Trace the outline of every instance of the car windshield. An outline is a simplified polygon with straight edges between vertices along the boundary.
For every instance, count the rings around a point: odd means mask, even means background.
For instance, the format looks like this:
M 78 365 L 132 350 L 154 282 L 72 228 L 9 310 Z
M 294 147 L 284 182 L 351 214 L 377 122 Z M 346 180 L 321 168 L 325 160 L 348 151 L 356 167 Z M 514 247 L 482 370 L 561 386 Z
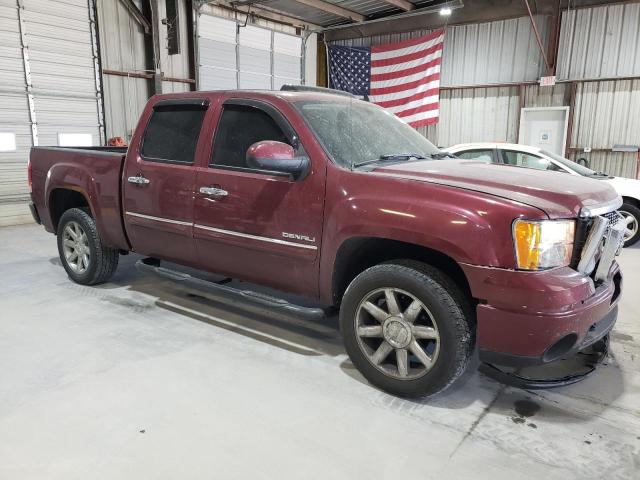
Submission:
M 541 153 L 555 160 L 560 163 L 564 166 L 571 170 L 572 170 L 581 175 L 590 177 L 593 176 L 602 176 L 607 175 L 603 173 L 597 172 L 579 164 L 563 157 L 557 154 L 543 150 L 541 150 Z
M 413 128 L 382 108 L 366 102 L 354 99 L 346 101 L 297 101 L 296 106 L 331 158 L 339 165 L 350 169 L 372 163 L 419 160 L 443 153 Z

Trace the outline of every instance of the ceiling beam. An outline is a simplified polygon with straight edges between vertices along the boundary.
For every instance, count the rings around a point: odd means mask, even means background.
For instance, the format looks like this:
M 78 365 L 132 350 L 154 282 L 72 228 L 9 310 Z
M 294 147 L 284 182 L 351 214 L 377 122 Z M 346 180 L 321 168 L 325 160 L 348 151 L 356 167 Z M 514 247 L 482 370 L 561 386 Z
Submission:
M 365 16 L 356 12 L 349 10 L 323 0 L 293 0 L 296 2 L 319 10 L 349 19 L 356 22 L 361 22 L 365 20 Z
M 145 34 L 149 34 L 151 30 L 151 26 L 149 21 L 132 0 L 121 0 L 121 2 L 136 21 L 141 25 L 144 30 Z
M 383 0 L 384 2 L 397 7 L 405 11 L 410 11 L 414 9 L 415 5 L 409 1 L 405 0 Z
M 233 2 L 226 0 L 218 0 L 205 2 L 204 4 L 230 11 L 236 12 L 243 15 L 249 15 L 283 24 L 309 29 L 315 29 L 320 26 L 308 22 L 304 20 L 276 9 L 253 3 L 255 0 Z M 238 20 L 244 22 L 244 16 Z

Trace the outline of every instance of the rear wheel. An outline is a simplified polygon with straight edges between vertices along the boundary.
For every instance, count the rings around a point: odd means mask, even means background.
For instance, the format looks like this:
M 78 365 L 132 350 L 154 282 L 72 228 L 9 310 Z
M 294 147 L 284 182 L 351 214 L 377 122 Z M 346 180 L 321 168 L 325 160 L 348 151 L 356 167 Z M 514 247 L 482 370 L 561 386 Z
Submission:
M 340 324 L 346 349 L 353 363 L 369 382 L 384 390 L 397 395 L 408 396 L 428 396 L 444 390 L 465 371 L 472 353 L 473 339 L 469 311 L 457 286 L 438 269 L 416 262 L 398 262 L 371 267 L 356 277 L 345 292 L 340 310 Z
M 624 237 L 625 242 L 624 247 L 631 246 L 640 240 L 640 209 L 634 205 L 629 203 L 624 203 L 619 210 L 619 212 L 624 218 L 626 229 Z
M 68 275 L 74 282 L 85 285 L 93 285 L 101 283 L 109 279 L 113 274 L 117 267 L 119 256 L 118 250 L 103 246 L 93 219 L 87 212 L 77 207 L 64 212 L 59 222 L 57 234 L 58 249 L 61 261 Z

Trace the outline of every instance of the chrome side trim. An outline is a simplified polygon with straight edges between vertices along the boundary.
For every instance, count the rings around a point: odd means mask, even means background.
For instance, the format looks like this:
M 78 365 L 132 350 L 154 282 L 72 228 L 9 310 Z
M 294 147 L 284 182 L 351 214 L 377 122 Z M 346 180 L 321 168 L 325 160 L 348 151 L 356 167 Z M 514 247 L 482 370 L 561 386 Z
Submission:
M 221 229 L 199 224 L 195 224 L 194 227 L 197 228 L 214 232 L 223 234 L 256 240 L 277 244 L 296 247 L 313 250 L 317 250 L 317 246 L 297 243 L 283 240 L 249 234 Z
M 580 218 L 588 218 L 609 213 L 613 211 L 617 210 L 622 206 L 623 202 L 622 197 L 618 196 L 617 198 L 609 202 L 603 204 L 595 205 L 591 207 L 582 207 L 579 214 Z
M 169 219 L 158 217 L 132 212 L 126 211 L 125 214 L 131 216 L 137 217 L 160 222 L 173 224 L 187 226 L 193 226 L 192 222 L 187 222 Z

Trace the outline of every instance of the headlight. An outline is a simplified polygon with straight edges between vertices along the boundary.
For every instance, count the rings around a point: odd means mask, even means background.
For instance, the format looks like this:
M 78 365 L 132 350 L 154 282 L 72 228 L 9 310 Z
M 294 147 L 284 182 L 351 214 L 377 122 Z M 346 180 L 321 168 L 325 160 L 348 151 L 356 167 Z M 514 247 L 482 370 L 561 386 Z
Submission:
M 556 267 L 570 265 L 575 234 L 575 220 L 552 220 L 534 221 L 518 219 L 513 222 L 513 235 L 516 257 L 517 268 L 527 270 L 541 270 Z

